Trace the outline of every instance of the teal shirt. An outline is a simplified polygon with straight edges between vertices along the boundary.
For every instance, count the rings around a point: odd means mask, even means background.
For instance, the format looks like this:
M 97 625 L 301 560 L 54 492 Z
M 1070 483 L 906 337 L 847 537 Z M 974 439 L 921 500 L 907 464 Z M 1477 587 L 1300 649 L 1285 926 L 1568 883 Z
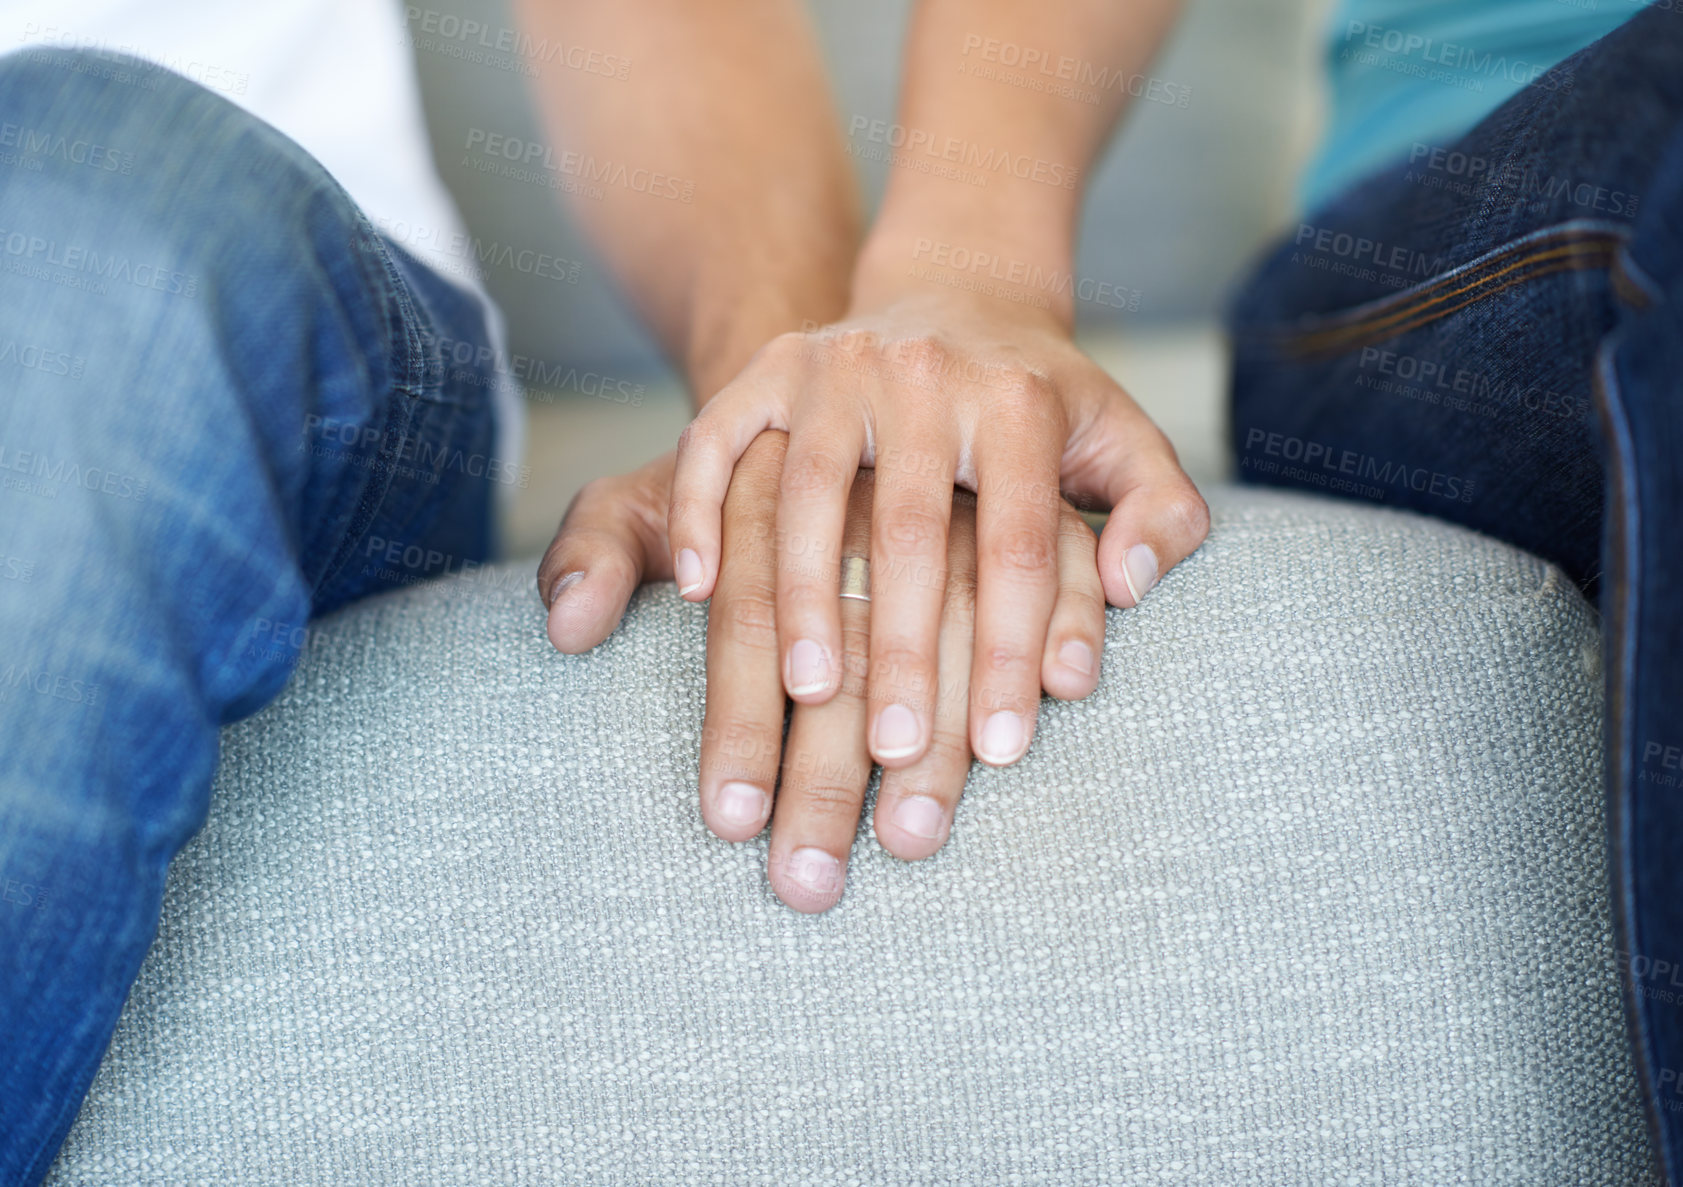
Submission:
M 1445 149 L 1492 110 L 1560 61 L 1610 32 L 1639 11 L 1639 0 L 1339 0 L 1328 37 L 1329 124 L 1318 153 L 1302 180 L 1301 200 L 1311 210 L 1369 171 L 1417 151 L 1415 145 Z

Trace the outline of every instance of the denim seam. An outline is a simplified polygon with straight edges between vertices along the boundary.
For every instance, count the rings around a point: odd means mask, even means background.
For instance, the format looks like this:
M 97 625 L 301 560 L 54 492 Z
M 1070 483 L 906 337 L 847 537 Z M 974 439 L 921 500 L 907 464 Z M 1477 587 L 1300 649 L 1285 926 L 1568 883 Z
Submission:
M 1383 324 L 1390 319 L 1382 318 L 1375 324 L 1356 323 L 1333 330 L 1295 333 L 1287 345 L 1294 355 L 1336 355 L 1363 345 L 1388 340 L 1431 324 L 1519 285 L 1566 271 L 1607 271 L 1612 263 L 1611 244 L 1600 241 L 1584 241 L 1562 248 L 1525 258 L 1456 290 L 1392 314 L 1390 318 L 1401 318 L 1394 324 Z M 1434 310 L 1429 306 L 1462 294 L 1469 294 L 1463 301 Z M 1493 287 L 1484 282 L 1526 269 Z
M 1635 903 L 1634 870 L 1629 859 L 1629 834 L 1633 824 L 1626 796 L 1620 794 L 1627 773 L 1618 759 L 1634 747 L 1629 714 L 1623 708 L 1631 698 L 1629 683 L 1634 671 L 1640 571 L 1640 508 L 1634 484 L 1634 453 L 1613 359 L 1619 336 L 1616 331 L 1604 340 L 1596 361 L 1594 381 L 1607 449 L 1607 484 L 1620 495 L 1616 502 L 1609 497 L 1608 509 L 1622 508 L 1623 557 L 1620 566 L 1610 571 L 1605 596 L 1610 609 L 1608 616 L 1623 627 L 1606 674 L 1607 692 L 1605 718 L 1610 766 L 1608 796 L 1609 883 L 1616 904 L 1615 923 L 1629 952 L 1641 950 L 1640 920 Z M 1657 1111 L 1658 1094 L 1653 1083 L 1651 1041 L 1646 1031 L 1643 1009 L 1628 967 L 1621 964 L 1620 980 L 1635 1051 L 1635 1070 L 1645 1107 L 1654 1159 L 1667 1182 L 1675 1178 L 1663 1126 Z
M 1401 291 L 1384 295 L 1331 314 L 1303 316 L 1289 332 L 1308 332 L 1316 327 L 1330 329 L 1381 314 L 1400 303 L 1415 299 L 1424 293 L 1448 283 L 1546 239 L 1572 235 L 1614 237 L 1622 242 L 1629 238 L 1630 230 L 1626 225 L 1593 219 L 1575 219 L 1536 230 L 1507 241 L 1473 259 Z
M 1372 341 L 1395 336 L 1462 309 L 1513 285 L 1568 269 L 1597 270 L 1610 266 L 1612 259 L 1604 257 L 1628 237 L 1628 232 L 1615 231 L 1612 224 L 1591 225 L 1586 219 L 1575 223 L 1559 224 L 1508 242 L 1468 263 L 1402 291 L 1333 314 L 1304 317 L 1292 326 L 1256 335 L 1286 341 L 1297 353 L 1310 353 L 1313 347 L 1296 345 L 1317 338 L 1349 337 L 1356 346 L 1363 334 L 1378 335 Z M 1491 279 L 1545 260 L 1554 266 L 1529 271 L 1497 288 L 1479 288 Z M 1431 304 L 1464 292 L 1474 294 L 1459 305 L 1439 310 L 1409 324 L 1408 319 L 1426 311 Z M 1564 237 L 1569 241 L 1549 252 L 1524 253 L 1542 240 Z M 1439 291 L 1466 277 L 1470 281 L 1463 288 L 1439 295 Z M 1376 324 L 1387 318 L 1404 318 L 1404 323 L 1392 328 Z M 1335 353 L 1342 343 L 1316 353 Z M 1588 267 L 1581 266 L 1579 256 L 1589 256 Z M 1505 263 L 1508 268 L 1490 271 Z
M 1663 300 L 1665 295 L 1662 286 L 1631 256 L 1628 241 L 1620 249 L 1616 257 L 1613 272 L 1616 293 L 1633 308 L 1643 308 Z
M 403 424 L 395 433 L 397 443 L 406 439 L 419 403 L 439 403 L 426 398 L 424 343 L 418 329 L 419 313 L 406 284 L 372 225 L 358 212 L 358 224 L 378 247 L 378 258 L 386 283 L 376 287 L 382 296 L 383 313 L 389 326 L 395 320 L 395 343 L 389 357 L 394 373 L 390 391 L 405 398 L 401 401 L 384 400 L 387 420 L 380 456 L 384 457 L 395 442 L 392 418 L 401 415 Z M 335 556 L 324 566 L 312 589 L 312 597 L 329 587 L 349 563 L 357 543 L 377 517 L 395 481 L 395 469 L 390 466 L 377 466 L 358 498 L 357 508 Z

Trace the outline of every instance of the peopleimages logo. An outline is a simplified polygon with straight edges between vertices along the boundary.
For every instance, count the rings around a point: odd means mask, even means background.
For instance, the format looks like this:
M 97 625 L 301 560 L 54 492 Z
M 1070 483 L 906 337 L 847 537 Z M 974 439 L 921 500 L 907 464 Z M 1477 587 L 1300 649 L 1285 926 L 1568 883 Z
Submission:
M 131 174 L 135 162 L 132 153 L 80 138 L 72 139 L 55 132 L 9 122 L 0 123 L 0 147 L 17 149 L 24 154 L 86 166 L 102 171 Z
M 88 681 L 73 678 L 29 665 L 10 663 L 0 669 L 0 689 L 25 689 L 41 696 L 86 706 L 94 706 L 100 702 L 101 686 Z
M 916 159 L 917 155 L 977 170 L 985 175 L 1003 173 L 1057 188 L 1074 189 L 1080 172 L 1075 166 L 1046 160 L 1029 155 L 985 146 L 953 136 L 940 136 L 926 130 L 854 114 L 849 121 L 849 137 L 888 147 Z
M 149 480 L 115 472 L 99 467 L 90 467 L 71 460 L 34 450 L 22 450 L 0 443 L 0 488 L 46 497 L 54 497 L 61 486 L 71 486 L 124 499 L 143 500 L 148 496 Z
M 959 72 L 994 79 L 1096 104 L 1100 93 L 1108 91 L 1165 105 L 1186 108 L 1190 105 L 1192 87 L 1066 55 L 971 33 L 964 38 L 962 56 L 968 59 L 973 53 L 985 66 L 961 64 Z M 1011 75 L 1012 70 L 1023 71 L 1022 75 Z
M 1379 24 L 1350 19 L 1347 23 L 1339 58 L 1482 92 L 1485 80 L 1498 80 L 1523 85 L 1535 84 L 1546 90 L 1571 91 L 1574 79 L 1568 67 L 1551 73 L 1551 64 L 1536 63 Z
M 1591 402 L 1584 397 L 1517 382 L 1509 382 L 1486 373 L 1418 355 L 1365 345 L 1360 352 L 1355 385 L 1369 390 L 1406 396 L 1460 411 L 1472 412 L 1494 418 L 1507 409 L 1518 408 L 1564 418 L 1590 415 Z
M 125 255 L 104 254 L 81 245 L 70 244 L 13 229 L 0 228 L 0 254 L 12 258 L 3 262 L 8 270 L 45 279 L 62 276 L 66 281 L 81 281 L 91 291 L 105 293 L 105 283 L 123 283 L 177 295 L 194 295 L 197 290 L 197 278 L 151 261 L 136 261 Z M 48 267 L 63 270 L 57 273 L 45 271 Z
M 1395 278 L 1428 277 L 1444 269 L 1444 259 L 1398 244 L 1392 244 L 1339 230 L 1301 223 L 1295 236 L 1294 245 L 1340 265 L 1345 269 L 1365 269 L 1372 275 L 1387 273 Z M 1314 263 L 1304 252 L 1294 252 L 1293 262 Z
M 405 6 L 406 23 L 429 37 L 411 40 L 414 47 L 459 57 L 450 47 L 469 48 L 526 59 L 533 63 L 561 65 L 581 72 L 622 81 L 629 77 L 630 61 L 623 56 L 605 53 L 584 46 L 535 37 L 510 27 L 495 27 L 473 19 L 414 6 Z
M 572 186 L 582 186 L 586 195 L 600 198 L 602 185 L 617 187 L 652 196 L 689 203 L 693 201 L 695 182 L 643 167 L 634 167 L 612 160 L 597 160 L 594 156 L 569 150 L 557 154 L 548 144 L 471 128 L 465 141 L 468 153 L 480 155 L 477 163 L 471 154 L 463 164 L 480 172 L 497 172 L 512 179 L 532 181 L 572 192 Z
M 1382 498 L 1387 491 L 1400 488 L 1453 501 L 1471 502 L 1475 485 L 1472 480 L 1374 456 L 1260 428 L 1249 429 L 1245 445 L 1246 456 L 1240 467 L 1372 498 Z
M 1679 1111 L 1683 1106 L 1683 1088 L 1683 1080 L 1675 1069 L 1662 1068 L 1658 1078 L 1656 1096 L 1668 1111 Z
M 1126 286 L 1055 269 L 1048 270 L 1036 264 L 921 236 L 916 241 L 912 257 L 914 263 L 927 265 L 923 270 L 914 270 L 914 274 L 925 279 L 941 280 L 941 276 L 929 274 L 927 264 L 982 281 L 997 283 L 978 287 L 978 291 L 1048 308 L 1047 294 L 1066 294 L 1073 299 L 1130 311 L 1138 311 L 1142 293 Z M 1033 296 L 1042 297 L 1037 301 L 1024 301 Z
M 1510 192 L 1525 200 L 1564 200 L 1585 210 L 1634 218 L 1640 205 L 1637 194 L 1564 175 L 1546 174 L 1511 161 L 1494 167 L 1488 158 L 1454 149 L 1415 142 L 1411 147 L 1406 181 L 1468 195 L 1482 186 Z

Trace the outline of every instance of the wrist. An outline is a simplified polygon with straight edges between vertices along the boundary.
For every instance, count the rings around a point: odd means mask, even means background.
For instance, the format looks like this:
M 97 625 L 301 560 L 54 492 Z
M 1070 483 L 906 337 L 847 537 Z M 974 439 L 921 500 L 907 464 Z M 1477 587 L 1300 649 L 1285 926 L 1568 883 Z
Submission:
M 693 301 L 689 331 L 681 363 L 697 410 L 737 375 L 760 348 L 781 334 L 831 323 L 844 315 L 849 301 L 846 267 L 839 264 L 829 267 L 816 266 L 798 278 L 781 278 L 731 286 L 704 286 Z
M 1058 220 L 1020 214 L 999 215 L 988 209 L 934 210 L 925 207 L 915 211 L 885 209 L 859 254 L 851 283 L 854 310 L 879 308 L 916 294 L 948 300 L 963 298 L 987 307 L 1008 304 L 1022 311 L 1041 310 L 1067 331 L 1074 325 L 1073 239 Z

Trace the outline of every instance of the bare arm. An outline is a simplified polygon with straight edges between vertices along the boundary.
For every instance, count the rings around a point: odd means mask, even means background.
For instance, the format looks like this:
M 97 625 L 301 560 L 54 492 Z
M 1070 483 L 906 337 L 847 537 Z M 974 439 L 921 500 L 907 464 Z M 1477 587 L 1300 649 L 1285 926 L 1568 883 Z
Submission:
M 918 576 L 941 573 L 954 483 L 978 494 L 975 662 L 970 671 L 970 739 L 977 757 L 999 766 L 1016 762 L 1031 744 L 1042 688 L 1056 696 L 1083 697 L 1097 684 L 1097 659 L 1056 612 L 1061 494 L 1111 510 L 1096 557 L 1107 601 L 1130 609 L 1204 540 L 1209 513 L 1166 439 L 1129 396 L 1073 344 L 1073 244 L 1087 173 L 1179 7 L 1169 0 L 922 0 L 911 25 L 897 126 L 883 130 L 852 120 L 853 134 L 895 155 L 883 208 L 855 267 L 848 315 L 838 326 L 773 342 L 698 416 L 679 445 L 668 528 L 673 557 L 691 561 L 686 597 L 709 597 L 720 554 L 719 511 L 738 456 L 767 427 L 789 431 L 778 531 L 807 539 L 839 540 L 855 466 L 875 468 L 872 541 L 871 732 L 873 758 L 890 770 L 918 762 L 931 744 L 942 581 Z M 792 699 L 819 704 L 835 694 L 842 677 L 836 567 L 828 555 L 778 567 L 776 624 Z
M 691 382 L 698 406 L 736 373 L 758 347 L 781 332 L 831 321 L 842 314 L 860 229 L 856 189 L 814 34 L 801 0 L 516 0 L 519 19 L 530 37 L 628 60 L 623 78 L 548 60 L 536 85 L 542 111 L 557 144 L 600 167 L 609 162 L 671 181 L 640 191 L 621 185 L 602 186 L 602 197 L 573 196 L 572 205 L 641 315 Z
M 918 241 L 938 236 L 971 252 L 994 251 L 1000 258 L 1069 274 L 1081 201 L 1091 169 L 1142 73 L 1182 7 L 1178 0 L 922 0 L 915 13 L 906 50 L 899 121 L 906 131 L 930 138 L 942 159 L 988 178 L 981 186 L 913 168 L 893 168 L 882 208 L 859 265 L 857 304 L 881 303 L 904 280 Z M 1053 312 L 1067 328 L 1074 318 L 1068 292 L 1054 295 Z

